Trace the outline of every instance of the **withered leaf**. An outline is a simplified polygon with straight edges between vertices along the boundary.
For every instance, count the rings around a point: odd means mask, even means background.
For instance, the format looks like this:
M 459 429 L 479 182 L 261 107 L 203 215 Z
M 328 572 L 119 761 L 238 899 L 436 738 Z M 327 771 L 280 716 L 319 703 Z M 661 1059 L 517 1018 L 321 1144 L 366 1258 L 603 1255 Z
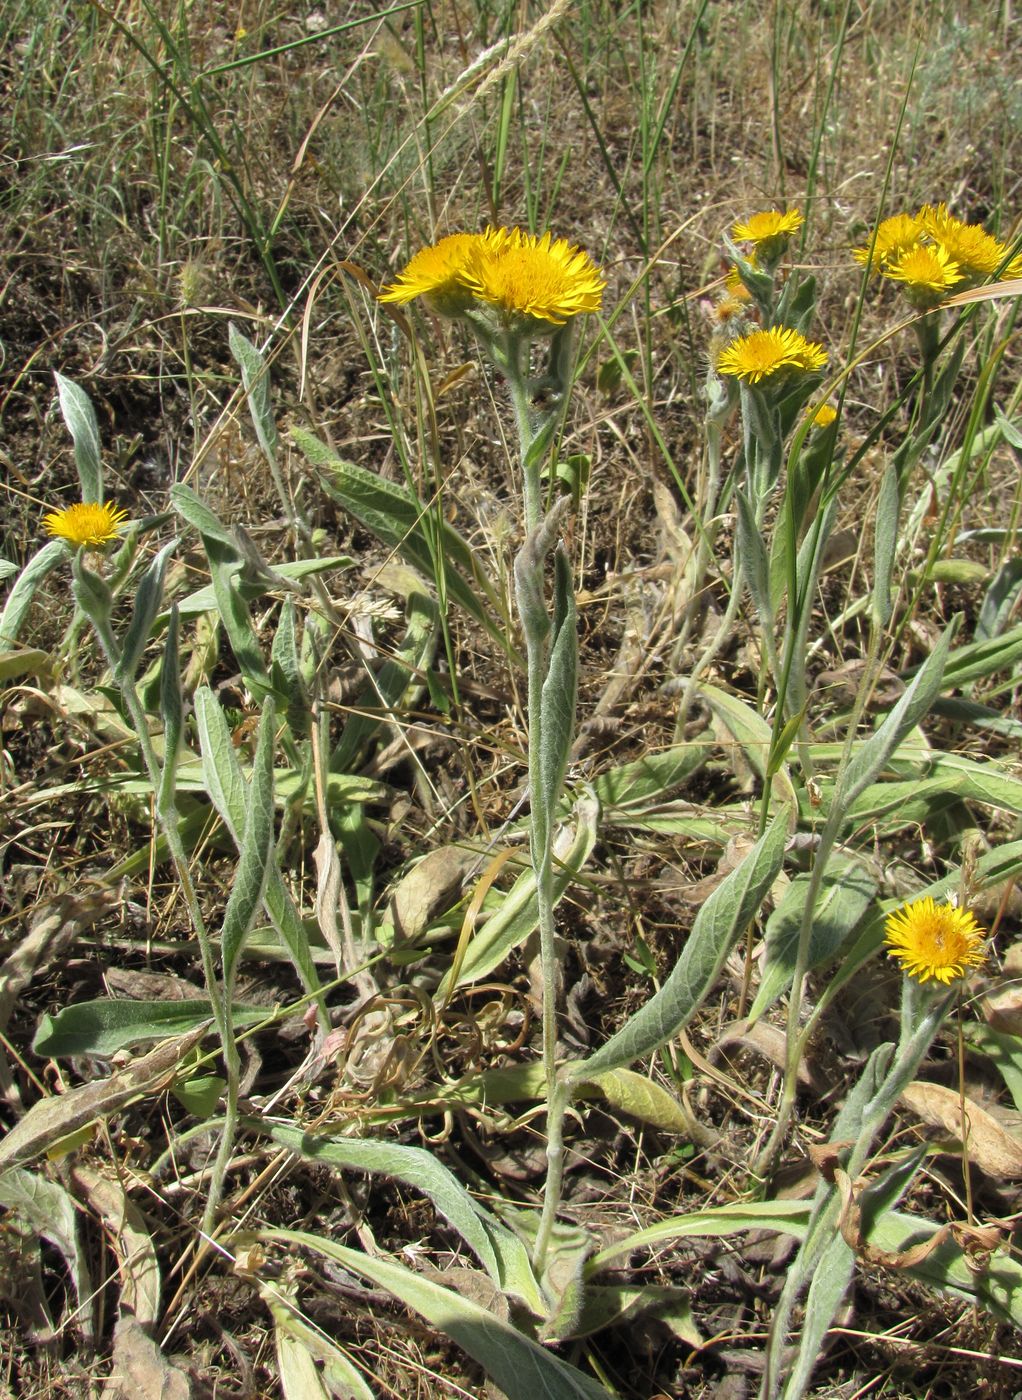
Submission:
M 156 1343 L 136 1319 L 127 1317 L 120 1320 L 115 1329 L 111 1371 L 104 1386 L 101 1400 L 191 1400 L 193 1388 L 187 1374 L 167 1360 Z
M 968 1150 L 971 1161 L 989 1175 L 1006 1179 L 1022 1178 L 1022 1144 L 1010 1135 L 991 1114 L 967 1098 L 965 1108 L 968 1125 Z M 958 1092 L 945 1086 L 917 1081 L 907 1086 L 899 1100 L 925 1122 L 942 1129 L 960 1142 L 962 1137 L 961 1105 Z
M 76 1165 L 71 1172 L 71 1179 L 78 1190 L 100 1217 L 110 1235 L 121 1278 L 120 1308 L 122 1315 L 129 1314 L 142 1325 L 153 1325 L 159 1316 L 161 1285 L 160 1271 L 155 1248 L 140 1210 L 128 1197 L 118 1181 L 84 1165 Z
M 116 1071 L 106 1079 L 76 1087 L 63 1094 L 39 1100 L 0 1142 L 0 1172 L 32 1162 L 55 1144 L 83 1129 L 98 1119 L 106 1119 L 138 1098 L 159 1092 L 169 1085 L 183 1059 L 205 1036 L 209 1028 L 209 1022 L 182 1036 L 163 1042 L 147 1054 L 134 1059 L 124 1068 Z

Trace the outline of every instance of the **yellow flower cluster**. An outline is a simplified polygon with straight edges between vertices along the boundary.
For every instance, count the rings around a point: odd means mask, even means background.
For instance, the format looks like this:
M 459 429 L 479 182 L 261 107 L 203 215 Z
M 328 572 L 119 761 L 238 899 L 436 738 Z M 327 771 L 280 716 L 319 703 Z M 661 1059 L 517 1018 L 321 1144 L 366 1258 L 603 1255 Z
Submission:
M 915 215 L 900 213 L 880 222 L 866 246 L 853 249 L 853 258 L 871 271 L 902 283 L 911 303 L 922 311 L 936 305 L 950 289 L 963 283 L 972 285 L 1001 271 L 1002 280 L 1022 276 L 1022 254 L 1005 263 L 1010 248 L 978 225 L 965 223 L 949 213 L 945 203 L 935 205 L 923 205 Z
M 539 237 L 520 230 L 488 227 L 483 234 L 453 234 L 416 253 L 393 283 L 382 289 L 379 299 L 384 302 L 404 303 L 422 295 L 439 314 L 461 316 L 476 302 L 491 306 L 508 321 L 541 321 L 557 327 L 579 313 L 599 311 L 606 282 L 586 252 L 562 238 L 557 240 L 548 232 Z
M 751 265 L 771 276 L 787 249 L 790 237 L 804 225 L 804 217 L 799 209 L 780 210 L 770 209 L 756 212 L 732 225 L 731 234 L 733 239 L 754 245 L 747 259 Z M 741 285 L 741 278 L 736 269 L 731 269 L 734 284 Z M 730 281 L 729 289 L 734 290 Z
M 784 371 L 814 372 L 826 365 L 827 355 L 822 345 L 808 341 L 802 333 L 794 329 L 778 326 L 767 329 L 759 329 L 732 341 L 720 354 L 717 360 L 717 371 L 754 384 Z

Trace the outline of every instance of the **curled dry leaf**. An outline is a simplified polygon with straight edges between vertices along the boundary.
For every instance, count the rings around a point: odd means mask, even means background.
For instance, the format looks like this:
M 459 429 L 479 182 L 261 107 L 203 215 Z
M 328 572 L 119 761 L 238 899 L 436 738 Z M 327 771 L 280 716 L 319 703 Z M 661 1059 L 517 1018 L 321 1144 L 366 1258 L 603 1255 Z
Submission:
M 736 1045 L 759 1054 L 770 1062 L 780 1071 L 784 1072 L 786 1061 L 786 1038 L 782 1027 L 759 1021 L 750 1027 L 746 1018 L 729 1025 L 714 1044 L 709 1053 L 712 1062 L 722 1058 L 726 1050 Z M 797 1079 L 801 1087 L 820 1092 L 823 1088 L 818 1076 L 806 1058 L 802 1056 L 797 1067 Z
M 808 1154 L 813 1164 L 822 1177 L 829 1183 L 835 1182 L 839 1168 L 839 1154 L 853 1145 L 850 1139 L 839 1142 L 828 1142 L 817 1144 L 810 1144 L 808 1148 Z
M 967 1098 L 965 1108 L 968 1127 L 968 1148 L 970 1160 L 987 1174 L 1004 1179 L 1022 1179 L 1022 1144 L 1008 1133 L 989 1112 Z M 958 1140 L 962 1139 L 961 1105 L 958 1092 L 940 1085 L 916 1081 L 908 1086 L 901 1095 L 900 1102 L 928 1124 L 940 1128 Z
M 862 1234 L 860 1198 L 867 1183 L 862 1178 L 852 1181 L 843 1169 L 836 1167 L 833 1177 L 841 1198 L 840 1231 L 845 1241 L 858 1257 L 870 1263 L 897 1270 L 917 1269 L 950 1238 L 962 1252 L 969 1267 L 974 1273 L 980 1273 L 988 1266 L 991 1256 L 1000 1246 L 1005 1231 L 998 1225 L 975 1226 L 960 1222 L 948 1222 L 918 1244 L 902 1251 L 886 1251 L 869 1243 Z
M 396 935 L 405 943 L 420 938 L 435 917 L 444 912 L 459 899 L 463 879 L 469 870 L 481 860 L 477 852 L 450 845 L 434 849 L 397 883 L 392 892 L 391 909 Z
M 116 905 L 114 894 L 98 890 L 83 897 L 62 895 L 40 908 L 26 935 L 0 966 L 0 1030 L 6 1027 L 17 998 L 26 985 L 39 973 L 46 970 L 60 956 L 76 935 L 93 924 Z
M 756 844 L 754 837 L 743 833 L 732 837 L 726 845 L 714 873 L 692 884 L 675 889 L 677 896 L 686 904 L 698 907 L 702 905 L 731 872 L 737 868 Z
M 1022 985 L 1009 981 L 981 999 L 981 1007 L 984 1018 L 991 1028 L 1005 1034 L 1022 1037 Z

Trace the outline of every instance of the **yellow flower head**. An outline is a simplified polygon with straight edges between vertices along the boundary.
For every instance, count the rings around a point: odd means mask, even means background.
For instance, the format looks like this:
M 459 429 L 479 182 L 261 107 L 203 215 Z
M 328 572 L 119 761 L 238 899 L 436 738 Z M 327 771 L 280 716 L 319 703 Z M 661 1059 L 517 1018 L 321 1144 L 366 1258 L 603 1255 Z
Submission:
M 951 229 L 937 241 L 966 277 L 989 277 L 998 270 L 1008 253 L 1008 247 L 977 224 L 964 224 L 956 229 Z
M 901 213 L 884 220 L 877 227 L 875 239 L 871 238 L 865 247 L 853 249 L 853 256 L 860 264 L 869 266 L 871 271 L 876 271 L 916 243 L 923 231 L 923 225 L 920 218 Z M 870 242 L 874 247 L 870 257 Z
M 416 253 L 394 282 L 381 290 L 379 300 L 383 302 L 405 303 L 419 296 L 427 297 L 434 309 L 446 315 L 459 315 L 471 301 L 471 293 L 464 283 L 463 276 L 471 258 L 485 243 L 484 235 L 458 233 L 442 238 L 439 242 Z
M 822 368 L 826 364 L 827 355 L 821 344 L 810 342 L 797 330 L 781 327 L 755 331 L 734 341 L 722 351 L 716 363 L 719 373 L 730 375 L 754 384 L 779 372 L 792 369 L 808 372 Z
M 579 313 L 599 311 L 606 281 L 585 251 L 562 238 L 554 240 L 550 231 L 538 237 L 516 228 L 486 231 L 461 276 L 464 283 L 479 300 L 494 306 L 507 315 L 545 321 L 558 326 Z
M 795 208 L 784 212 L 773 210 L 757 212 L 744 221 L 738 221 L 733 225 L 732 236 L 737 240 L 751 241 L 757 245 L 782 238 L 786 238 L 803 226 L 804 219 L 800 211 Z
M 806 407 L 805 416 L 810 419 L 815 427 L 822 430 L 831 425 L 837 419 L 837 410 L 830 404 L 825 402 L 815 406 L 811 404 Z
M 883 276 L 903 283 L 909 301 L 918 309 L 927 309 L 937 304 L 951 287 L 963 280 L 963 275 L 942 246 L 916 243 L 902 252 L 881 269 Z
M 925 204 L 919 209 L 916 219 L 923 231 L 936 241 L 943 241 L 946 235 L 965 226 L 963 222 L 951 214 L 945 201 L 935 205 Z
M 80 503 L 46 515 L 43 521 L 44 528 L 50 536 L 63 539 L 73 547 L 98 548 L 117 538 L 128 513 L 108 503 Z
M 981 964 L 984 959 L 983 942 L 984 932 L 970 912 L 948 903 L 938 905 L 931 896 L 916 900 L 887 916 L 885 927 L 885 939 L 889 952 L 907 975 L 922 983 L 932 979 L 948 985 L 966 974 L 967 969 Z

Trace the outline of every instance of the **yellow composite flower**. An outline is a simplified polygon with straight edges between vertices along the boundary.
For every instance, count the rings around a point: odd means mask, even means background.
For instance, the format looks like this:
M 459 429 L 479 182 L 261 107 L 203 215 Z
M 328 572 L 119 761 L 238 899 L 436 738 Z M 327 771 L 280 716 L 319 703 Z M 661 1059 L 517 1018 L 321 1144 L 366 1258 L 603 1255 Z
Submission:
M 939 240 L 939 244 L 965 275 L 975 277 L 989 277 L 995 273 L 1007 257 L 1009 247 L 978 225 L 967 224 L 951 230 Z
M 821 430 L 831 425 L 837 419 L 837 411 L 831 404 L 824 402 L 816 406 L 809 404 L 804 415 L 812 420 L 813 426 Z
M 49 513 L 44 517 L 43 526 L 50 536 L 62 539 L 74 547 L 99 548 L 117 538 L 129 513 L 109 503 L 86 502 L 74 504 L 62 510 Z
M 888 951 L 907 975 L 922 983 L 933 979 L 946 985 L 965 976 L 968 969 L 981 964 L 984 959 L 983 940 L 985 932 L 977 923 L 971 912 L 949 903 L 937 904 L 931 896 L 913 901 L 887 916 L 885 923 L 885 939 Z
M 1009 253 L 1008 245 L 989 233 L 979 224 L 966 223 L 950 214 L 946 204 L 942 202 L 935 206 L 925 205 L 920 209 L 918 217 L 927 234 L 944 249 L 966 277 L 981 278 L 995 275 Z M 1002 278 L 1018 276 L 1022 270 L 1022 256 L 1013 259 L 1002 271 Z
M 508 229 L 487 229 L 462 275 L 462 280 L 476 297 L 507 314 L 560 325 L 577 314 L 600 311 L 606 280 L 585 251 L 562 238 L 555 240 L 549 231 L 540 236 L 529 234 L 518 228 Z
M 808 372 L 822 368 L 826 364 L 827 355 L 822 345 L 808 341 L 798 330 L 776 326 L 768 329 L 761 329 L 736 339 L 722 351 L 717 360 L 717 368 L 720 373 L 730 375 L 754 384 L 779 372 L 792 369 Z
M 942 201 L 936 205 L 926 204 L 921 206 L 916 217 L 923 231 L 936 241 L 943 241 L 948 232 L 965 227 L 963 222 L 951 214 L 946 203 Z
M 882 221 L 877 227 L 875 238 L 868 240 L 866 246 L 853 250 L 853 258 L 862 265 L 867 265 L 874 271 L 879 269 L 918 241 L 924 229 L 921 219 L 905 213 L 900 213 Z M 870 251 L 871 242 L 873 250 L 871 258 Z
M 427 297 L 438 311 L 455 314 L 471 301 L 471 293 L 465 286 L 463 275 L 471 259 L 485 244 L 485 235 L 456 233 L 442 238 L 435 244 L 417 251 L 393 283 L 381 289 L 378 299 L 383 302 L 405 303 L 419 296 Z
M 799 209 L 791 209 L 784 212 L 776 210 L 761 211 L 753 214 L 747 220 L 735 222 L 732 229 L 732 238 L 760 244 L 789 236 L 803 226 L 804 218 Z
M 916 243 L 902 252 L 881 269 L 883 277 L 902 282 L 911 303 L 920 308 L 934 305 L 941 300 L 949 289 L 964 279 L 958 264 L 950 259 L 948 252 L 940 244 L 932 245 Z

